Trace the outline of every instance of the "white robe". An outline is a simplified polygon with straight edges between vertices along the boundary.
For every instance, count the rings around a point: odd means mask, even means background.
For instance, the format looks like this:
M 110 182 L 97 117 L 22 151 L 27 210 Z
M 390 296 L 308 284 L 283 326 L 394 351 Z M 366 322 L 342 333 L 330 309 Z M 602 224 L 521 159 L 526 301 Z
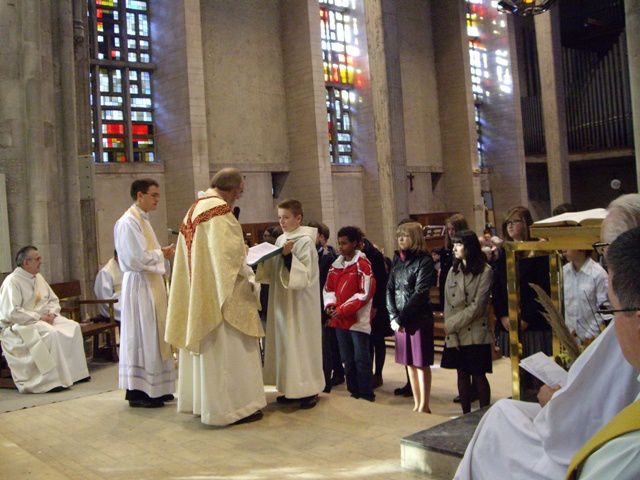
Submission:
M 46 392 L 56 387 L 69 387 L 74 383 L 89 376 L 83 344 L 81 329 L 78 323 L 60 316 L 59 300 L 41 274 L 33 275 L 19 267 L 4 280 L 0 290 L 0 339 L 3 351 L 18 390 L 22 393 L 39 393 Z M 39 319 L 46 313 L 56 313 L 53 325 Z
M 271 258 L 259 266 L 256 276 L 257 281 L 270 285 L 268 306 L 264 374 L 265 384 L 273 385 L 288 398 L 300 398 L 317 394 L 324 389 L 325 383 L 322 367 L 321 338 L 321 311 L 318 260 L 315 244 L 316 229 L 308 227 L 300 227 L 292 232 L 286 232 L 277 239 L 276 245 L 281 246 L 289 239 L 294 240 L 291 270 L 287 269 L 282 255 Z
M 94 284 L 94 292 L 97 299 L 114 299 L 119 301 L 114 304 L 114 312 L 115 320 L 120 321 L 121 317 L 121 307 L 120 296 L 122 284 L 122 279 L 123 275 L 118 263 L 114 258 L 111 258 L 103 268 L 97 274 Z M 99 307 L 100 314 L 105 317 L 109 317 L 109 307 L 102 303 Z
M 543 409 L 538 404 L 511 400 L 499 400 L 482 418 L 459 466 L 455 479 L 552 479 L 563 478 L 571 459 L 583 444 L 621 410 L 633 401 L 640 391 L 640 386 L 636 380 L 637 374 L 624 358 L 616 338 L 613 322 L 605 330 L 578 358 L 569 371 L 567 384 L 554 395 Z
M 152 398 L 157 398 L 175 392 L 175 370 L 173 358 L 162 360 L 158 338 L 158 330 L 152 293 L 144 272 L 164 274 L 166 270 L 164 257 L 161 250 L 147 250 L 145 238 L 138 220 L 128 211 L 116 223 L 114 229 L 115 244 L 123 277 L 121 296 L 121 322 L 119 364 L 119 387 L 128 390 L 141 390 Z M 139 209 L 143 221 L 148 222 L 148 214 Z
M 245 263 L 245 249 L 241 227 L 225 202 L 218 197 L 200 199 L 187 213 L 178 240 L 171 285 L 165 339 L 180 349 L 177 411 L 199 415 L 203 424 L 225 426 L 252 414 L 267 405 L 262 378 L 259 339 L 263 334 L 258 313 L 259 303 L 259 287 L 253 280 L 253 272 Z M 215 189 L 206 191 L 205 198 L 216 194 Z M 193 242 L 187 246 L 186 236 Z

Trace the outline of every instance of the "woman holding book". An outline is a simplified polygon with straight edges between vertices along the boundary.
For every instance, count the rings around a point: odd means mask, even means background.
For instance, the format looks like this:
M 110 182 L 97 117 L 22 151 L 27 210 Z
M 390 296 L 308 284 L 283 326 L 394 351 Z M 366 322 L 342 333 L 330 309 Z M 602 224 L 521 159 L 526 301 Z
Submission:
M 490 405 L 490 387 L 485 373 L 492 373 L 492 352 L 493 338 L 489 330 L 487 311 L 492 279 L 492 269 L 487 263 L 476 234 L 469 230 L 463 230 L 452 237 L 454 261 L 447 277 L 445 288 L 444 324 L 445 330 L 445 348 L 441 363 L 442 368 L 457 369 L 458 387 L 463 414 L 469 413 L 471 408 L 471 382 L 472 378 L 480 403 L 480 407 Z

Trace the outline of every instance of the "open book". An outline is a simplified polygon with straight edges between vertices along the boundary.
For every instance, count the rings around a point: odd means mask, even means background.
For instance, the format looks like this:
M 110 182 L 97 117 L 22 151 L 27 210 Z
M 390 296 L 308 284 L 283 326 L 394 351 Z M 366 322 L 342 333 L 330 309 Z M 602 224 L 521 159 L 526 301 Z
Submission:
M 530 356 L 521 360 L 519 366 L 549 386 L 563 386 L 567 383 L 568 372 L 556 363 L 553 359 L 542 352 L 538 352 Z
M 549 227 L 554 226 L 599 225 L 606 216 L 607 211 L 603 208 L 598 208 L 579 212 L 568 212 L 542 220 L 535 222 L 533 226 Z
M 261 262 L 262 262 L 281 253 L 283 248 L 284 247 L 278 247 L 274 245 L 267 242 L 263 242 L 250 248 L 247 254 L 246 263 L 250 266 L 254 266 Z

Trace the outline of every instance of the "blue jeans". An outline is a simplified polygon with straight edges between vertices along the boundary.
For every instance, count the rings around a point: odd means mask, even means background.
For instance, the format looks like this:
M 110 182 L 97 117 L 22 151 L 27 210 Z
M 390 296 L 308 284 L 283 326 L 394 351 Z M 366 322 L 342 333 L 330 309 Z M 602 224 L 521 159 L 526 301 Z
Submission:
M 354 397 L 373 400 L 374 396 L 372 388 L 372 362 L 369 347 L 370 339 L 370 335 L 362 332 L 347 330 L 336 328 L 335 330 L 338 342 L 341 357 L 344 367 L 346 378 L 347 389 Z

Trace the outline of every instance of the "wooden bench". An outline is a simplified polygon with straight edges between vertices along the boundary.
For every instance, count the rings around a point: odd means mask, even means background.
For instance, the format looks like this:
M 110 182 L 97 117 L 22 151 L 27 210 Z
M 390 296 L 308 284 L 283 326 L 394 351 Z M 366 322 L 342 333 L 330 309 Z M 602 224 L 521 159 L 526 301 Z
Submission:
M 101 356 L 101 352 L 99 345 L 99 335 L 104 333 L 106 338 L 107 349 L 102 355 L 114 362 L 118 362 L 118 353 L 116 341 L 116 329 L 119 328 L 119 323 L 115 320 L 114 309 L 115 299 L 83 299 L 81 293 L 81 286 L 79 280 L 72 280 L 74 281 L 51 284 L 51 288 L 58 297 L 60 301 L 62 315 L 68 318 L 79 322 L 82 332 L 83 338 L 93 337 L 93 352 L 94 358 Z M 82 320 L 82 307 L 88 305 L 99 305 L 104 304 L 108 305 L 109 313 L 109 318 L 99 316 L 93 317 L 88 320 Z

